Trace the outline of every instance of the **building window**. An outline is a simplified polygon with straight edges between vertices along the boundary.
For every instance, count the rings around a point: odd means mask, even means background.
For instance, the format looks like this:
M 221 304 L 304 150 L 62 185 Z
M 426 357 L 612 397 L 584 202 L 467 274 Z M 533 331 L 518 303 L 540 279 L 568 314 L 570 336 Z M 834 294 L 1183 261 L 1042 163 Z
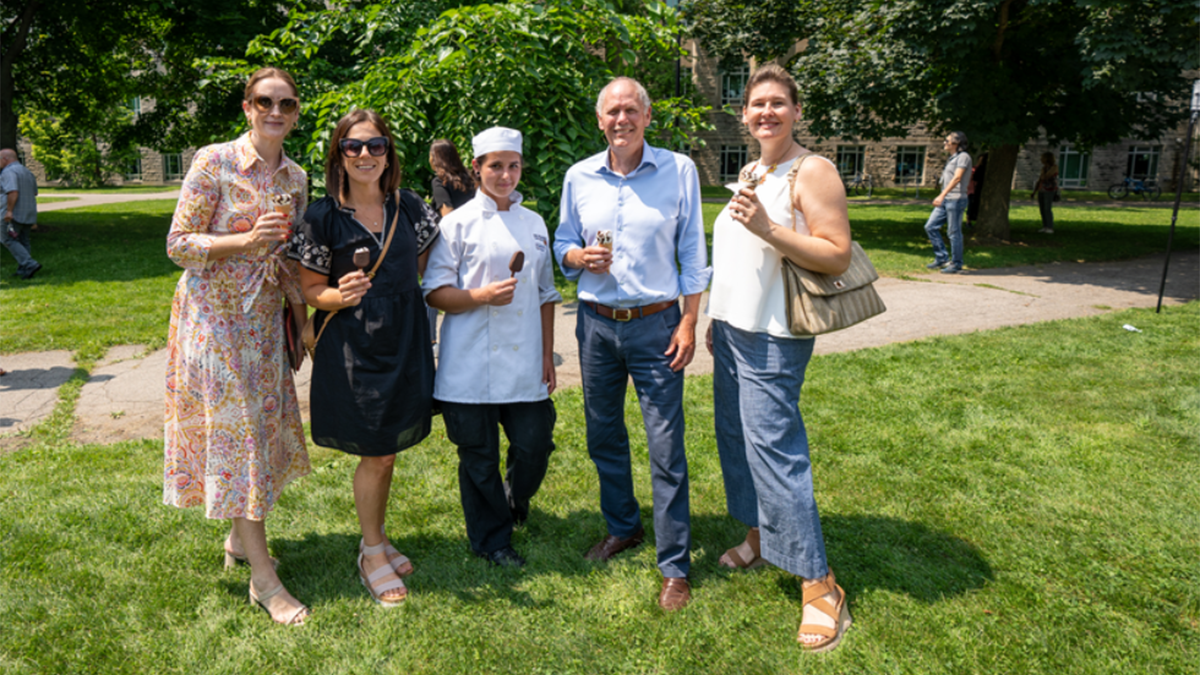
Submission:
M 140 181 L 143 179 L 142 170 L 142 161 L 140 157 L 132 160 L 126 165 L 126 171 L 123 176 L 126 181 Z
M 897 146 L 895 181 L 899 183 L 914 183 L 919 184 L 923 182 L 926 146 Z
M 1077 151 L 1069 144 L 1060 149 L 1058 160 L 1059 168 L 1059 182 L 1062 187 L 1086 187 L 1090 160 L 1090 153 Z
M 722 145 L 720 151 L 720 170 L 719 179 L 723 182 L 732 182 L 737 181 L 742 168 L 748 163 L 748 145 Z
M 748 63 L 743 61 L 721 65 L 721 105 L 728 105 L 741 106 L 743 101 L 743 93 L 750 74 Z
M 1130 178 L 1139 179 L 1157 179 L 1158 165 L 1161 152 L 1161 146 L 1130 146 L 1126 172 Z
M 184 176 L 184 171 L 181 153 L 163 154 L 164 180 L 181 180 Z
M 865 164 L 865 146 L 859 145 L 854 146 L 848 145 L 841 145 L 837 147 L 837 165 L 840 175 L 845 179 L 850 179 L 859 174 L 863 173 Z
M 141 98 L 136 96 L 131 98 L 129 102 L 128 107 L 133 114 L 136 119 L 141 113 Z
M 694 94 L 693 77 L 693 69 L 690 67 L 680 67 L 679 80 L 679 96 L 684 97 L 690 97 Z

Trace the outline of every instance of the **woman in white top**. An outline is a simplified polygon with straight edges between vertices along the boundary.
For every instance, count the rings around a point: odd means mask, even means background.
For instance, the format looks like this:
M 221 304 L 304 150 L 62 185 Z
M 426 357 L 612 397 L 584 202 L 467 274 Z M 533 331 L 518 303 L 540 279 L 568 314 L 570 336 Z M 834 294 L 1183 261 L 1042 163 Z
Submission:
M 521 566 L 525 562 L 511 545 L 512 528 L 527 518 L 530 501 L 542 483 L 554 445 L 555 408 L 549 397 L 556 387 L 553 347 L 554 305 L 562 299 L 555 289 L 547 229 L 541 216 L 520 205 L 522 197 L 515 189 L 522 173 L 521 133 L 496 126 L 473 138 L 473 167 L 479 189 L 471 201 L 450 213 L 440 224 L 442 235 L 433 247 L 422 284 L 428 304 L 445 312 L 434 395 L 441 407 L 448 438 L 458 446 L 460 491 L 469 542 L 474 553 L 496 565 Z M 505 477 L 499 474 L 500 426 L 509 442 Z M 524 265 L 514 264 L 519 253 Z
M 750 79 L 744 93 L 743 121 L 760 144 L 760 159 L 741 172 L 759 184 L 754 188 L 746 181 L 714 223 L 713 277 L 708 314 L 714 319 L 706 340 L 714 359 L 714 397 L 717 439 L 730 515 L 750 527 L 745 541 L 724 553 L 719 562 L 726 567 L 750 569 L 769 562 L 803 578 L 803 611 L 797 639 L 805 649 L 822 652 L 836 646 L 849 622 L 845 596 L 828 567 L 813 488 L 806 431 L 797 405 L 805 370 L 812 353 L 813 339 L 795 337 L 788 332 L 781 267 L 783 257 L 815 272 L 839 274 L 849 267 L 851 240 L 844 189 L 836 168 L 826 158 L 801 158 L 809 153 L 792 138 L 793 128 L 801 114 L 795 81 L 784 69 L 772 64 L 760 68 Z M 793 185 L 787 175 L 797 161 L 802 162 Z

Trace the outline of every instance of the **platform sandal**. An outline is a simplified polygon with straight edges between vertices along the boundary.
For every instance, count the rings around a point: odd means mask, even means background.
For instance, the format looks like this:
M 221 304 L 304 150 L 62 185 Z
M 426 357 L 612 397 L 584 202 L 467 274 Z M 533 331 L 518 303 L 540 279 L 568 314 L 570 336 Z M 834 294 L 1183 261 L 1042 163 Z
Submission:
M 801 623 L 797 635 L 797 640 L 806 651 L 817 653 L 829 651 L 837 647 L 852 621 L 848 608 L 845 591 L 837 585 L 832 569 L 823 580 L 803 589 L 803 607 L 811 606 L 827 616 L 835 619 L 833 627 L 821 624 Z M 821 635 L 824 639 L 814 643 L 808 643 L 801 640 L 801 635 Z M 839 598 L 836 605 L 831 604 L 824 596 L 836 592 Z
M 731 569 L 752 570 L 768 564 L 767 560 L 761 557 L 760 538 L 760 529 L 755 527 L 748 530 L 744 544 L 748 544 L 752 554 L 750 560 L 745 560 L 738 552 L 737 547 L 728 549 L 718 561 L 721 566 Z
M 382 543 L 378 545 L 363 547 L 358 558 L 358 567 L 360 579 L 375 601 L 383 607 L 388 608 L 398 606 L 407 598 L 407 590 L 403 581 L 399 578 L 389 581 L 384 581 L 386 577 L 396 575 L 395 570 L 389 565 L 382 565 L 368 575 L 365 571 L 364 566 L 365 557 L 385 553 L 386 548 Z M 403 589 L 404 593 L 397 598 L 388 599 L 383 596 L 388 592 L 396 589 Z

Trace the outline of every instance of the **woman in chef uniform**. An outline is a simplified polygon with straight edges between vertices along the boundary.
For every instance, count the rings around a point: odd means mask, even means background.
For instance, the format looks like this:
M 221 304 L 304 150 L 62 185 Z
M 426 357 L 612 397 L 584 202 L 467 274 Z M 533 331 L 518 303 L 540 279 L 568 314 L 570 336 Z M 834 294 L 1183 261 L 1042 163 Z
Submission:
M 495 126 L 473 137 L 473 168 L 479 188 L 473 199 L 441 220 L 441 236 L 433 246 L 422 283 L 428 305 L 445 311 L 434 394 L 441 407 L 448 437 L 458 447 L 460 491 L 469 542 L 474 553 L 495 565 L 520 566 L 526 561 L 511 546 L 512 530 L 527 518 L 530 504 L 544 477 L 552 451 L 556 411 L 549 397 L 556 385 L 553 352 L 554 305 L 562 300 L 554 285 L 548 233 L 542 217 L 521 205 L 522 195 L 515 190 L 522 174 L 522 135 L 516 130 Z M 500 427 L 509 441 L 505 476 L 499 475 Z

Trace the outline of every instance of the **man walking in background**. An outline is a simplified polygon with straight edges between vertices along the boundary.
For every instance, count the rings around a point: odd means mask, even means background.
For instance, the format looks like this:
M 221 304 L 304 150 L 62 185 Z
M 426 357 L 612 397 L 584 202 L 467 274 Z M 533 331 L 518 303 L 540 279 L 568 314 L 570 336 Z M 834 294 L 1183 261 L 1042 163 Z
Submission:
M 43 267 L 30 254 L 30 231 L 37 219 L 36 195 L 38 191 L 35 176 L 19 162 L 16 152 L 12 149 L 0 149 L 0 191 L 5 197 L 3 224 L 0 235 L 4 244 L 12 254 L 18 265 L 15 275 L 23 279 L 30 279 Z

